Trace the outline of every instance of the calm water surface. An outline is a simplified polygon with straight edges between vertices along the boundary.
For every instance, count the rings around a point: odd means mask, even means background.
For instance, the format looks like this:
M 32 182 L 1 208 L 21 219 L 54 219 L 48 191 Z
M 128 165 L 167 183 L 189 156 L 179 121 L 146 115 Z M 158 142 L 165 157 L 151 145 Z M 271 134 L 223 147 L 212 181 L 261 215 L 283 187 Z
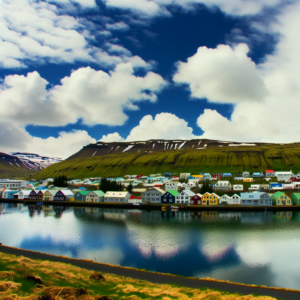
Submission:
M 146 269 L 154 271 L 198 277 L 207 277 L 244 283 L 300 289 L 300 217 L 299 212 L 192 212 L 170 212 L 129 210 L 117 209 L 56 207 L 34 206 L 30 207 L 19 204 L 15 207 L 11 204 L 0 204 L 0 241 L 5 245 L 71 257 L 92 259 L 101 262 Z

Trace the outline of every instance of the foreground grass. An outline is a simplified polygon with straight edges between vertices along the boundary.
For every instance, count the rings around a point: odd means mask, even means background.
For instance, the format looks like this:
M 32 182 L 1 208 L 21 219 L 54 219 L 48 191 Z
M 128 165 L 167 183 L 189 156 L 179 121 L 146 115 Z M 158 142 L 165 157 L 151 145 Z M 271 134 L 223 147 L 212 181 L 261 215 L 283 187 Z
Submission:
M 15 299 L 38 300 L 72 300 L 76 299 L 85 300 L 132 299 L 130 300 L 145 299 L 160 299 L 165 300 L 178 299 L 185 300 L 189 299 L 222 300 L 270 300 L 275 299 L 270 297 L 254 295 L 243 296 L 226 292 L 210 290 L 205 288 L 197 289 L 188 288 L 173 284 L 162 285 L 109 274 L 103 274 L 105 280 L 91 279 L 95 273 L 69 264 L 51 262 L 47 261 L 32 260 L 21 256 L 17 256 L 0 253 L 0 299 L 9 300 Z M 29 275 L 38 276 L 42 279 L 43 284 L 41 285 L 24 278 Z

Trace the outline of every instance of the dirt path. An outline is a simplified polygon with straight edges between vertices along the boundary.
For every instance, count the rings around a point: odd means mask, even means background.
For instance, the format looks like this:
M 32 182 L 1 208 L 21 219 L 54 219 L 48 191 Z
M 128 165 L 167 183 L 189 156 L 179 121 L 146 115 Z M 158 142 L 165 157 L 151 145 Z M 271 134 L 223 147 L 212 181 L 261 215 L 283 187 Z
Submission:
M 231 293 L 239 293 L 244 295 L 255 294 L 270 296 L 278 299 L 291 300 L 300 300 L 300 291 L 298 292 L 279 290 L 275 290 L 266 288 L 247 286 L 238 286 L 240 285 L 226 283 L 187 278 L 172 276 L 149 272 L 139 271 L 140 270 L 122 268 L 115 266 L 111 266 L 99 263 L 94 263 L 82 260 L 54 256 L 42 253 L 24 250 L 22 249 L 0 246 L 0 252 L 8 254 L 21 255 L 33 259 L 46 260 L 67 263 L 86 269 L 128 277 L 141 280 L 145 280 L 153 283 L 164 284 L 175 283 L 186 287 L 195 288 L 206 287 L 212 289 L 216 289 L 230 292 Z

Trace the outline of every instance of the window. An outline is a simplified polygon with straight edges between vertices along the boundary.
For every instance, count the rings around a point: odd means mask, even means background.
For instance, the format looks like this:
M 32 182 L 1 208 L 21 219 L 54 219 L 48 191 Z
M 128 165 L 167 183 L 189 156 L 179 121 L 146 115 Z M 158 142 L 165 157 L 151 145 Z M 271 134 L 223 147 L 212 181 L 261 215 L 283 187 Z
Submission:
M 156 198 L 156 201 L 159 201 L 159 198 Z
M 290 204 L 290 200 L 289 201 L 288 199 L 287 204 Z
M 280 201 L 278 199 L 278 204 L 280 204 Z

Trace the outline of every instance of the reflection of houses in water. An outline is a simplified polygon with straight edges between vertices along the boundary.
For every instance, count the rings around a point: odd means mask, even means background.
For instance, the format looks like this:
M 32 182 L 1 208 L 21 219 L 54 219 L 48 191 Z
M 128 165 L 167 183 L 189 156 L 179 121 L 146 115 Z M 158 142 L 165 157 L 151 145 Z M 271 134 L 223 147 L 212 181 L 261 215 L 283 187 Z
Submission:
M 155 210 L 147 211 L 143 210 L 141 214 L 141 221 L 144 222 L 161 222 L 162 218 L 161 217 L 161 211 L 153 211 Z
M 176 219 L 182 222 L 188 222 L 192 221 L 191 212 L 189 211 L 177 211 L 175 217 L 176 215 Z
M 28 206 L 29 214 L 31 217 L 35 215 L 36 205 L 34 204 L 29 204 Z
M 5 208 L 5 204 L 1 203 L 0 204 L 0 215 L 4 212 Z
M 190 213 L 191 217 L 191 218 L 198 219 L 202 218 L 201 217 L 202 211 L 193 211 Z
M 257 224 L 270 223 L 272 222 L 273 217 L 273 213 L 269 211 L 264 211 L 266 212 L 241 212 L 241 223 Z
M 292 211 L 279 211 L 278 213 L 277 211 L 275 215 L 274 213 L 274 217 L 281 220 L 290 220 L 293 216 L 293 215 Z
M 227 221 L 236 220 L 240 220 L 241 218 L 241 212 L 219 212 L 219 218 L 223 221 L 229 220 Z
M 126 219 L 127 210 L 123 209 L 112 209 L 106 208 L 108 209 L 103 209 L 103 218 L 108 220 L 112 220 L 125 221 Z
M 205 222 L 214 222 L 218 220 L 219 218 L 219 212 L 217 211 L 202 211 L 201 220 Z
M 65 211 L 65 207 L 61 206 L 53 206 L 53 210 L 55 211 L 56 217 L 61 217 L 63 212 Z
M 52 206 L 48 205 L 43 205 L 44 216 L 49 216 L 52 211 Z
M 36 209 L 37 209 L 38 214 L 40 214 L 42 210 L 42 205 L 37 205 Z
M 98 212 L 99 210 L 99 208 L 95 207 L 86 207 L 85 210 L 86 213 L 90 214 L 94 214 Z

